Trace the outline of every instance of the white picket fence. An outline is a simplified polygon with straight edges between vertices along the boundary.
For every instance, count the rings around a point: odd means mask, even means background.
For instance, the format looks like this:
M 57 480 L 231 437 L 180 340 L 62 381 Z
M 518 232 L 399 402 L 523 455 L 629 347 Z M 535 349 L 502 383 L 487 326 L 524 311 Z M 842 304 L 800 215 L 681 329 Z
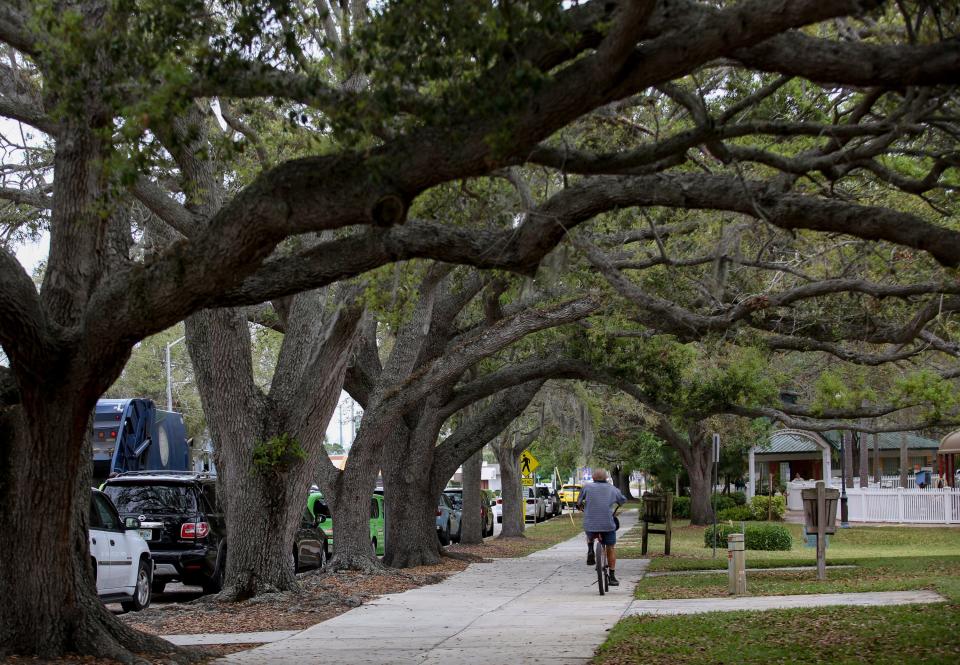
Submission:
M 911 489 L 847 488 L 849 521 L 858 522 L 922 523 L 939 524 L 953 524 L 960 523 L 960 489 Z

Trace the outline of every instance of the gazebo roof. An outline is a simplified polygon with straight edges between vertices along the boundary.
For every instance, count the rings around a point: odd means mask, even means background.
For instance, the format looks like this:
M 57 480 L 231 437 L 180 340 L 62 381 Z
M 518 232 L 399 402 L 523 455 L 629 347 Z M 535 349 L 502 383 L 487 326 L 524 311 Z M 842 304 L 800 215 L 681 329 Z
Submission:
M 940 441 L 939 452 L 945 454 L 953 454 L 960 453 L 960 429 L 947 435 Z
M 758 446 L 757 453 L 762 454 L 779 454 L 802 453 L 812 453 L 819 452 L 823 449 L 808 435 L 792 430 L 781 430 L 772 433 L 769 442 L 769 446 Z

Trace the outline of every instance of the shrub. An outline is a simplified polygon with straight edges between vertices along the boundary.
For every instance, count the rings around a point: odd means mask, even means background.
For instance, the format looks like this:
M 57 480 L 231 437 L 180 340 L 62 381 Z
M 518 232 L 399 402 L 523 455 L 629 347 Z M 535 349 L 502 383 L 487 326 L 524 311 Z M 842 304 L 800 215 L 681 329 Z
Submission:
M 734 499 L 728 495 L 720 494 L 714 494 L 712 498 L 713 504 L 718 512 L 734 507 L 737 505 Z
M 717 524 L 716 531 L 712 525 L 707 527 L 704 532 L 704 541 L 705 547 L 713 547 L 713 541 L 716 537 L 716 543 L 718 547 L 727 547 L 727 535 L 740 532 L 740 527 L 729 524 Z
M 752 498 L 750 506 L 755 520 L 768 520 L 768 504 L 772 504 L 772 509 L 770 512 L 771 519 L 778 521 L 782 519 L 786 509 L 786 501 L 784 497 L 779 495 L 774 497 L 760 496 L 756 496 Z
M 788 529 L 782 525 L 770 524 L 750 524 L 745 526 L 744 531 L 745 549 L 750 550 L 790 550 L 792 546 L 792 538 Z M 707 527 L 704 532 L 705 547 L 713 547 L 713 537 L 717 538 L 717 547 L 727 547 L 727 535 L 740 532 L 740 527 L 728 524 L 718 524 L 714 533 L 714 526 Z
M 747 549 L 756 550 L 790 550 L 792 546 L 792 537 L 789 531 L 784 525 L 768 524 L 753 524 L 746 527 L 745 541 Z
M 753 513 L 749 506 L 741 505 L 735 505 L 735 506 L 718 511 L 717 516 L 718 521 L 732 521 L 736 522 L 749 521 L 753 520 Z
M 672 516 L 675 518 L 690 518 L 690 509 L 691 501 L 690 497 L 682 496 L 675 496 L 673 499 Z
M 740 491 L 737 491 L 730 494 L 729 496 L 734 499 L 736 505 L 742 506 L 746 504 L 746 496 L 744 492 Z

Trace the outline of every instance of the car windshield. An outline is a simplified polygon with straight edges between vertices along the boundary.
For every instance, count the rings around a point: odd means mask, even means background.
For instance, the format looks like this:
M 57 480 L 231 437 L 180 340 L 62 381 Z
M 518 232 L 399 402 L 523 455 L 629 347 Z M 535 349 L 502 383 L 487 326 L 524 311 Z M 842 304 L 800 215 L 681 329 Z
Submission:
M 194 513 L 197 509 L 195 493 L 190 486 L 179 484 L 159 484 L 155 485 L 139 484 L 111 484 L 106 485 L 103 490 L 113 501 L 120 513 Z
M 579 489 L 579 486 L 575 485 L 564 485 L 563 488 L 565 490 L 575 490 Z

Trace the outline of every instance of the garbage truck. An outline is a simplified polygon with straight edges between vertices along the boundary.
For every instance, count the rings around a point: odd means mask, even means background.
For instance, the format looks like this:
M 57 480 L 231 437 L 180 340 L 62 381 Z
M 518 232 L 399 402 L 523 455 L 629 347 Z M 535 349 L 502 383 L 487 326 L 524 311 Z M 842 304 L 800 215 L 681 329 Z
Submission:
M 97 484 L 114 474 L 130 471 L 160 470 L 175 471 L 190 471 L 190 448 L 193 440 L 187 439 L 183 417 L 179 413 L 157 409 L 152 400 L 143 398 L 122 399 L 102 399 L 98 401 L 93 414 L 91 435 L 94 480 Z

